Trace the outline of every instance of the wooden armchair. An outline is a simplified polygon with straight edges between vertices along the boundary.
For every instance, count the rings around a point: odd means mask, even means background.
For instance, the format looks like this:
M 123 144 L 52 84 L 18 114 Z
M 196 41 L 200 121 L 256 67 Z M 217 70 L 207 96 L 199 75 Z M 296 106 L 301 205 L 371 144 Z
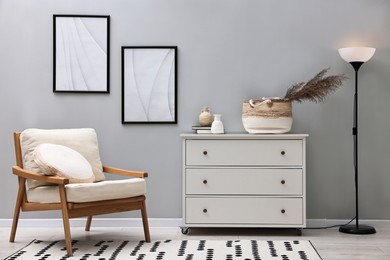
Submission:
M 67 251 L 68 256 L 72 256 L 72 249 L 69 219 L 79 217 L 86 216 L 87 220 L 85 230 L 89 231 L 91 226 L 92 216 L 96 215 L 135 210 L 141 210 L 144 231 L 145 241 L 150 243 L 150 238 L 147 215 L 145 200 L 145 181 L 142 179 L 148 176 L 146 172 L 125 170 L 102 165 L 102 171 L 109 174 L 115 174 L 134 178 L 128 180 L 110 181 L 102 181 L 94 183 L 84 183 L 80 186 L 92 187 L 94 193 L 102 187 L 106 188 L 116 184 L 113 188 L 123 185 L 125 190 L 124 195 L 119 194 L 113 199 L 111 192 L 97 192 L 102 193 L 99 198 L 95 201 L 94 196 L 79 198 L 77 192 L 77 187 L 73 187 L 68 178 L 42 175 L 34 171 L 28 169 L 24 169 L 24 162 L 27 151 L 21 147 L 21 133 L 17 132 L 14 135 L 16 159 L 16 166 L 11 167 L 14 174 L 18 176 L 18 182 L 19 186 L 15 208 L 13 222 L 10 237 L 10 242 L 14 242 L 17 228 L 20 211 L 32 211 L 61 210 Z M 45 189 L 58 189 L 59 201 L 55 199 L 41 202 L 33 192 L 39 192 L 44 195 Z M 33 180 L 42 183 L 50 184 L 50 186 L 43 186 L 28 188 L 26 182 Z M 50 131 L 60 131 L 62 130 L 33 130 L 32 133 L 35 131 Z M 130 191 L 131 187 L 135 187 L 135 192 Z M 86 130 L 95 133 L 93 129 Z M 55 132 L 53 136 L 59 135 Z M 31 198 L 29 201 L 29 194 Z

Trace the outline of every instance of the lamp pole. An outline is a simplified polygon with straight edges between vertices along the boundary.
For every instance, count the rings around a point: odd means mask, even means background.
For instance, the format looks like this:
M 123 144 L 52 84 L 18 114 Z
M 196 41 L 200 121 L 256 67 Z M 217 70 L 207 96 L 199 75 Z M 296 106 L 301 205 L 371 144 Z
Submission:
M 360 66 L 364 63 L 362 62 L 350 62 L 350 63 L 353 67 L 355 71 L 355 84 L 354 105 L 354 125 L 352 131 L 352 133 L 354 137 L 354 154 L 355 186 L 355 200 L 356 220 L 355 218 L 356 225 L 356 229 L 359 229 L 359 220 L 358 199 L 359 190 L 358 175 L 358 73 Z

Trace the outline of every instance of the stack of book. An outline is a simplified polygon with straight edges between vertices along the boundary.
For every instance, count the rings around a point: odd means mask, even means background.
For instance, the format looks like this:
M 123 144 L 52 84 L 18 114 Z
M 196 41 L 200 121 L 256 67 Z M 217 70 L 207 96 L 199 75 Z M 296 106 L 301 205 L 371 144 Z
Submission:
M 192 126 L 192 130 L 193 130 L 198 134 L 210 134 L 211 132 L 211 126 L 206 127 L 204 126 Z

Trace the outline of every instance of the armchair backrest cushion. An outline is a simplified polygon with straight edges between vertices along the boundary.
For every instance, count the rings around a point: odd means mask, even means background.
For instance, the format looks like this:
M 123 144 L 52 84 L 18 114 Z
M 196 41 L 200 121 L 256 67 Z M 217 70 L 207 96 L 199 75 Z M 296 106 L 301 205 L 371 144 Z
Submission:
M 22 154 L 23 168 L 29 170 L 42 174 L 44 174 L 34 160 L 34 151 L 37 146 L 41 144 L 48 143 L 62 145 L 66 146 L 78 152 L 85 157 L 85 158 L 90 164 L 95 177 L 95 182 L 104 180 L 103 167 L 100 157 L 97 136 L 95 130 L 90 128 L 70 129 L 39 129 L 31 128 L 23 131 L 20 136 L 20 142 Z M 32 180 L 28 180 L 28 187 L 33 188 L 39 186 L 46 185 L 48 184 Z

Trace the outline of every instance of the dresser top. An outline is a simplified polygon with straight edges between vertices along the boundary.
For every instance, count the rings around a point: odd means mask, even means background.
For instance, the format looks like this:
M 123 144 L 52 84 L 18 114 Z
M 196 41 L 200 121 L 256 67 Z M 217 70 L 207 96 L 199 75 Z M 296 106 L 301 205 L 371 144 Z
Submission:
M 239 133 L 217 134 L 202 134 L 186 133 L 182 133 L 180 136 L 185 139 L 303 139 L 309 136 L 308 134 L 297 133 L 285 134 L 255 134 Z

